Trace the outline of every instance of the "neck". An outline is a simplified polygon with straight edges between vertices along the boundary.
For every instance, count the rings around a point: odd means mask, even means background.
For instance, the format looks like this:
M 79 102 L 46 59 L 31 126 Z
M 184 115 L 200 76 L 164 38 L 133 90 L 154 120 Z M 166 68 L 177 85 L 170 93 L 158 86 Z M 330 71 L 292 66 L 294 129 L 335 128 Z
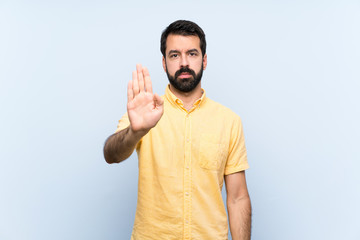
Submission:
M 184 106 L 184 108 L 188 110 L 189 111 L 193 106 L 194 102 L 200 98 L 202 97 L 203 92 L 201 88 L 201 81 L 196 87 L 196 88 L 189 92 L 182 92 L 178 90 L 175 88 L 170 84 L 170 89 L 173 94 L 183 102 Z

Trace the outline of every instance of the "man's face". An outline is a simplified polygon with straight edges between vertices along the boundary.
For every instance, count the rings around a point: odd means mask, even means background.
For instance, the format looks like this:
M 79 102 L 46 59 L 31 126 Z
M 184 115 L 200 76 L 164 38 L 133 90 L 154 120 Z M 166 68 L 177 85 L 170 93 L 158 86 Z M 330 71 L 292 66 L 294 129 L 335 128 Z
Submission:
M 207 62 L 207 58 L 206 54 L 202 58 L 202 53 L 200 47 L 200 41 L 199 37 L 195 36 L 187 36 L 175 35 L 171 34 L 167 37 L 166 46 L 166 58 L 163 58 L 163 67 L 166 72 L 171 85 L 178 90 L 182 92 L 190 92 L 196 88 L 201 80 L 203 70 L 206 68 Z

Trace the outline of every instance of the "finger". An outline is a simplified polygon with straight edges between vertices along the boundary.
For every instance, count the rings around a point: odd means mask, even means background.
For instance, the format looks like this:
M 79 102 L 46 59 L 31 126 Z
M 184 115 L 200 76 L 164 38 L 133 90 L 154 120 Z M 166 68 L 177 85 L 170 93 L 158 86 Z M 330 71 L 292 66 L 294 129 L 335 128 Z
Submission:
M 142 92 L 143 92 L 145 88 L 144 83 L 144 79 L 143 75 L 142 66 L 141 64 L 137 64 L 136 66 L 138 79 L 139 87 L 139 91 Z
M 132 84 L 133 94 L 134 96 L 138 95 L 139 91 L 139 87 L 138 80 L 137 71 L 133 71 L 132 76 Z
M 152 84 L 149 72 L 147 68 L 145 66 L 143 69 L 143 74 L 145 79 L 144 83 L 145 81 L 145 86 L 146 92 L 152 93 Z
M 128 98 L 128 102 L 132 101 L 134 97 L 133 94 L 133 87 L 132 80 L 130 80 L 128 84 L 127 95 Z

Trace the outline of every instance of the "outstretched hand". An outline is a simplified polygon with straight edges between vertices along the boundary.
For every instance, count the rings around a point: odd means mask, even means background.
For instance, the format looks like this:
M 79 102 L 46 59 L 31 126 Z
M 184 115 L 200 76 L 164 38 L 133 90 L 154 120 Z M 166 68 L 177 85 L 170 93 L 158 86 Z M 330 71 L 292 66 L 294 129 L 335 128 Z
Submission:
M 164 102 L 162 98 L 152 92 L 152 85 L 149 72 L 144 66 L 144 68 L 139 64 L 137 64 L 136 69 L 132 74 L 132 80 L 128 84 L 128 89 L 127 93 L 128 97 L 127 109 L 130 122 L 130 127 L 133 132 L 147 132 L 156 125 L 162 116 L 164 109 L 163 104 Z

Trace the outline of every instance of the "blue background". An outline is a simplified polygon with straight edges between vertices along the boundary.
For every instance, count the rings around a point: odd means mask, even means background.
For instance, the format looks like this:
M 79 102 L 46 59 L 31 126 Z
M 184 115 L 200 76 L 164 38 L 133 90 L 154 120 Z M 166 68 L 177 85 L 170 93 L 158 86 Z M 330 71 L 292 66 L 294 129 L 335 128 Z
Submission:
M 187 19 L 197 22 L 206 32 L 208 44 L 208 67 L 204 74 L 202 84 L 210 98 L 230 108 L 242 117 L 251 169 L 247 171 L 248 186 L 253 206 L 253 240 L 360 239 L 360 178 L 359 174 L 360 100 L 360 2 L 347 0 L 329 1 L 274 1 L 175 1 L 39 1 L 0 0 L 0 240 L 129 239 L 135 214 L 137 190 L 137 159 L 135 154 L 128 160 L 118 165 L 107 165 L 103 158 L 102 149 L 105 139 L 115 131 L 118 120 L 126 110 L 126 87 L 136 63 L 141 63 L 149 68 L 155 92 L 162 94 L 168 81 L 162 67 L 159 41 L 162 30 L 175 19 Z

